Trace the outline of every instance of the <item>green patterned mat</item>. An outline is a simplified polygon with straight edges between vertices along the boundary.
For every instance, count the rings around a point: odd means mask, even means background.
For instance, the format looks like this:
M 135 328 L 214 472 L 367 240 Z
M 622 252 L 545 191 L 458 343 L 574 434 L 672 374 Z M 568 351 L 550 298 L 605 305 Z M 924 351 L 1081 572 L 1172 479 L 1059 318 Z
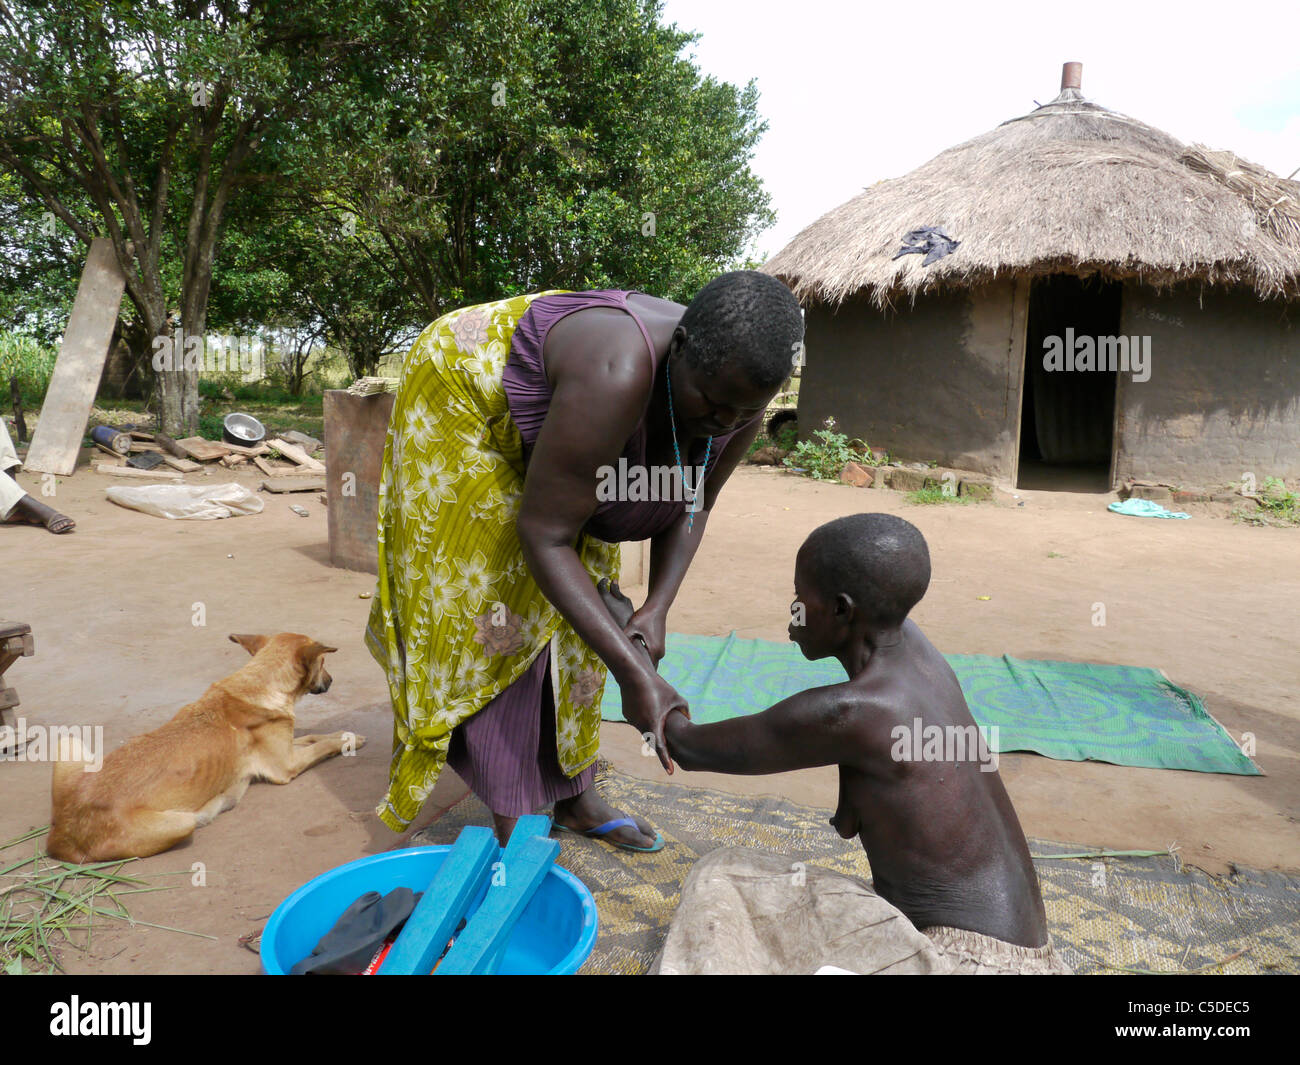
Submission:
M 1300 881 L 1284 874 L 1239 868 L 1232 876 L 1215 877 L 1181 864 L 1177 856 L 1096 857 L 1089 846 L 1030 840 L 1051 934 L 1059 953 L 1077 974 L 1119 974 L 1127 971 L 1232 974 L 1300 973 Z M 681 884 L 698 858 L 720 846 L 750 846 L 868 880 L 872 874 L 861 845 L 841 839 L 826 823 L 830 812 L 774 797 L 746 796 L 633 778 L 602 763 L 597 779 L 602 794 L 614 807 L 645 817 L 663 834 L 666 847 L 656 854 L 635 854 L 567 833 L 555 833 L 563 848 L 558 862 L 579 877 L 597 900 L 599 927 L 597 944 L 582 974 L 637 974 L 647 972 L 666 935 L 679 901 Z M 465 825 L 491 825 L 490 813 L 471 795 L 419 834 L 411 843 L 451 844 Z M 1087 857 L 1054 859 L 1050 856 L 1083 853 Z
M 1093 760 L 1128 766 L 1261 776 L 1261 771 L 1237 746 L 1194 694 L 1173 684 L 1159 671 L 1143 667 L 1016 659 L 1009 656 L 948 655 L 977 723 L 998 730 L 988 736 L 989 747 L 999 752 L 1030 751 L 1060 760 Z M 739 638 L 733 633 L 726 638 L 670 634 L 660 671 L 690 703 L 692 721 L 702 724 L 755 713 L 801 690 L 844 682 L 844 671 L 835 660 L 807 661 L 793 644 Z M 623 720 L 619 688 L 611 678 L 606 685 L 601 716 L 607 720 Z

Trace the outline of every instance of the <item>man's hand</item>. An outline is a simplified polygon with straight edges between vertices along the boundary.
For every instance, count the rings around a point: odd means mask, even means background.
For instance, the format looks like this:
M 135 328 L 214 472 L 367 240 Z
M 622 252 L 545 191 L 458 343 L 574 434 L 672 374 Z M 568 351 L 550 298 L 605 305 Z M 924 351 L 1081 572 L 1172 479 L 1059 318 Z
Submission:
M 664 722 L 674 710 L 679 710 L 689 718 L 688 704 L 670 684 L 656 673 L 648 670 L 632 684 L 620 685 L 624 716 L 641 734 L 652 739 L 659 759 L 667 772 L 672 775 L 674 768 L 664 737 Z

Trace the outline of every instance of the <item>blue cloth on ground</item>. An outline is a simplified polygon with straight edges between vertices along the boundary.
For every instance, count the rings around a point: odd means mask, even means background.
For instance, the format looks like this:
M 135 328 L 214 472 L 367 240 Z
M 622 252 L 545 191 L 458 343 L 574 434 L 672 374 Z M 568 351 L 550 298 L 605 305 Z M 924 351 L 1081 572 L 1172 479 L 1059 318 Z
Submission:
M 1108 510 L 1121 514 L 1131 516 L 1182 519 L 1190 519 L 1190 515 L 1183 512 L 1173 512 L 1168 510 L 1154 501 L 1136 498 L 1130 498 L 1122 502 L 1114 502 L 1108 505 Z

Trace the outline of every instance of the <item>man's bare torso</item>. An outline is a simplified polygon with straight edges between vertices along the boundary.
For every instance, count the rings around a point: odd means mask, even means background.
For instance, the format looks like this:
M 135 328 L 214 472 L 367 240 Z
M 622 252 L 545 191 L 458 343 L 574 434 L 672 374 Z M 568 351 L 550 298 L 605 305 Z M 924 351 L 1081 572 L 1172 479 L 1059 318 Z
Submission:
M 1037 879 L 1020 824 L 987 748 L 978 742 L 979 735 L 952 669 L 915 624 L 907 621 L 899 645 L 877 650 L 862 672 L 842 686 L 840 693 L 861 708 L 860 719 L 851 733 L 858 745 L 840 765 L 839 804 L 833 823 L 843 837 L 858 836 L 870 860 L 876 891 L 908 916 L 919 929 L 942 924 L 967 929 L 1033 948 L 1047 942 L 1047 930 Z

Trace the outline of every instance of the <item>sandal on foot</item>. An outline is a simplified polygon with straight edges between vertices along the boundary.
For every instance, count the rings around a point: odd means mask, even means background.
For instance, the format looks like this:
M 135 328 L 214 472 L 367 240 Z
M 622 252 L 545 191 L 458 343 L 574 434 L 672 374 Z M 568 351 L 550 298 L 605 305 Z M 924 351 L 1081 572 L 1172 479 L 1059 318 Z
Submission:
M 641 831 L 633 819 L 625 817 L 613 820 L 587 830 L 578 830 L 556 823 L 553 827 L 589 838 L 602 839 L 612 832 L 623 827 L 629 827 Z M 655 842 L 653 846 L 643 847 L 611 840 L 603 840 L 622 849 L 636 852 L 653 853 L 663 849 L 664 841 L 661 834 L 656 832 Z

